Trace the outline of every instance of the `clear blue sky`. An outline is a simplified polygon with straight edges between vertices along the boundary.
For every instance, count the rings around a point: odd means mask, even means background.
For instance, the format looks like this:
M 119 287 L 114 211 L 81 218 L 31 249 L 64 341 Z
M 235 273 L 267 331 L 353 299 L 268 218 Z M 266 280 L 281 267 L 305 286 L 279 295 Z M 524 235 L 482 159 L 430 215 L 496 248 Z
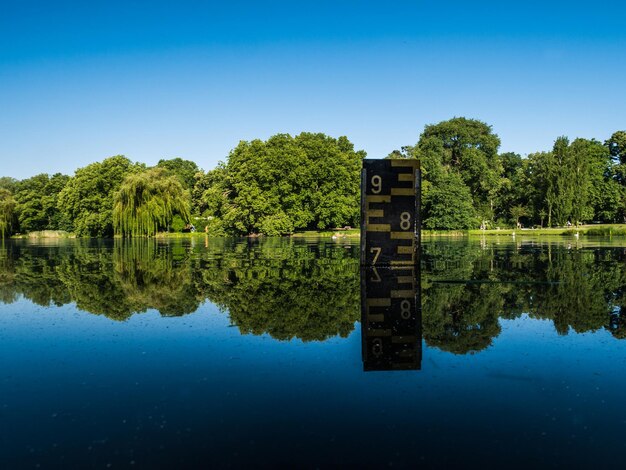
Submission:
M 416 143 L 424 125 L 457 116 L 475 117 L 491 124 L 502 141 L 501 150 L 523 153 L 549 149 L 557 135 L 606 139 L 613 131 L 626 128 L 626 7 L 619 1 L 401 1 L 195 1 L 36 1 L 0 0 L 0 175 L 22 178 L 43 172 L 72 174 L 76 168 L 118 153 L 148 164 L 178 156 L 197 162 L 205 170 L 213 168 L 240 140 L 265 139 L 276 133 L 323 132 L 333 136 L 345 135 L 371 157 L 383 157 L 399 146 Z

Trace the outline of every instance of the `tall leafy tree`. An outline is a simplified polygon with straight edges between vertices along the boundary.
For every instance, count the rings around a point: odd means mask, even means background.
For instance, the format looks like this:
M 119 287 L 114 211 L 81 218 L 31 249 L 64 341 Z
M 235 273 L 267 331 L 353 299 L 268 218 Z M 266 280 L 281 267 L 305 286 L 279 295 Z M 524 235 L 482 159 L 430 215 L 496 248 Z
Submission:
M 626 164 L 626 131 L 623 130 L 614 132 L 610 138 L 605 143 L 608 148 L 611 155 L 616 161 L 622 164 Z
M 607 147 L 598 141 L 578 138 L 570 144 L 566 137 L 561 137 L 556 140 L 552 151 L 535 153 L 528 156 L 523 165 L 526 180 L 522 185 L 526 194 L 531 195 L 528 207 L 532 208 L 535 220 L 539 221 L 546 217 L 549 225 L 563 225 L 569 220 L 579 222 L 594 220 L 609 222 L 618 220 L 623 212 L 621 209 L 623 198 L 622 190 L 615 175 L 615 167 Z
M 531 215 L 527 208 L 521 205 L 517 205 L 510 208 L 510 214 L 517 226 L 520 222 L 520 218 L 522 217 L 526 217 L 530 215 Z
M 556 139 L 553 150 L 553 159 L 551 171 L 552 183 L 550 187 L 550 196 L 553 203 L 551 207 L 554 218 L 557 225 L 565 225 L 572 213 L 573 207 L 575 187 L 574 181 L 575 175 L 575 166 L 571 156 L 572 154 L 569 148 L 569 139 L 563 136 Z
M 192 199 L 192 213 L 202 216 L 214 214 L 220 214 L 224 212 L 222 207 L 227 201 L 227 195 L 225 186 L 226 168 L 224 163 L 220 162 L 216 168 L 205 172 L 196 173 L 195 182 L 191 195 Z
M 11 234 L 15 215 L 15 210 L 16 202 L 9 190 L 0 188 L 0 235 L 3 241 L 5 236 Z
M 509 152 L 499 155 L 503 171 L 494 206 L 495 217 L 502 220 L 506 220 L 511 213 L 513 207 L 520 206 L 528 207 L 530 200 L 524 169 L 526 160 L 522 159 L 520 155 L 513 152 Z
M 295 137 L 285 134 L 278 134 L 265 141 L 242 142 L 230 153 L 227 164 L 210 177 L 216 179 L 203 193 L 203 206 L 207 208 L 209 214 L 219 219 L 227 230 L 239 234 L 262 233 L 273 235 L 293 232 L 298 229 L 318 229 L 357 224 L 359 215 L 360 179 L 361 162 L 366 152 L 354 150 L 353 144 L 343 137 L 337 139 L 321 134 L 303 133 Z
M 618 216 L 620 199 L 619 194 L 620 190 L 619 185 L 612 177 L 612 169 L 613 163 L 607 147 L 597 140 L 592 140 L 576 138 L 570 146 L 572 165 L 572 178 L 575 186 L 573 201 L 572 218 L 577 221 L 588 221 L 595 220 L 605 222 L 614 222 Z
M 448 168 L 460 175 L 463 181 L 470 191 L 473 203 L 482 218 L 492 219 L 494 215 L 496 197 L 501 184 L 502 164 L 498 156 L 498 149 L 500 145 L 500 139 L 486 123 L 476 120 L 459 117 L 431 125 L 427 125 L 420 137 L 416 156 L 421 159 L 425 170 L 424 178 L 430 183 L 440 175 L 443 168 Z
M 538 213 L 545 209 L 548 226 L 552 226 L 554 221 L 558 225 L 564 225 L 571 217 L 575 190 L 574 167 L 567 137 L 558 137 L 551 152 L 539 152 L 528 156 L 531 186 L 535 189 L 535 202 L 534 206 Z
M 131 174 L 126 177 L 115 196 L 113 214 L 113 218 L 115 233 L 124 236 L 153 236 L 158 231 L 168 227 L 176 215 L 180 216 L 184 222 L 188 222 L 190 218 L 190 195 L 188 190 L 184 189 L 182 184 L 176 175 L 163 168 L 156 167 L 145 171 L 141 173 Z
M 191 191 L 195 185 L 196 179 L 196 174 L 201 171 L 195 162 L 177 157 L 172 159 L 162 159 L 157 163 L 157 167 L 165 168 L 178 177 L 183 185 L 184 189 Z
M 14 178 L 6 176 L 2 176 L 1 178 L 0 176 L 0 189 L 5 189 L 11 192 L 11 193 L 15 193 L 18 184 L 18 180 Z
M 626 131 L 615 131 L 612 135 L 605 143 L 611 157 L 613 165 L 610 166 L 611 179 L 620 185 L 619 191 L 609 185 L 605 194 L 608 196 L 605 201 L 610 208 L 617 206 L 618 208 L 615 212 L 615 220 L 623 222 L 626 222 Z M 609 209 L 609 213 L 613 211 Z
M 460 176 L 456 173 L 451 171 L 440 176 L 433 182 L 430 191 L 423 197 L 424 208 L 425 226 L 430 229 L 445 230 L 461 230 L 471 228 L 477 224 L 476 215 L 471 199 L 469 188 L 465 185 Z
M 59 229 L 61 225 L 61 214 L 57 207 L 58 201 L 58 196 L 69 180 L 69 176 L 58 173 L 51 176 L 44 174 L 40 174 L 30 178 L 20 181 L 15 196 L 17 203 L 17 209 L 20 231 L 27 232 L 41 230 L 52 230 Z
M 118 155 L 76 170 L 75 174 L 68 182 L 59 195 L 57 205 L 62 217 L 61 228 L 75 232 L 78 236 L 109 237 L 113 235 L 113 214 L 114 196 L 126 176 L 144 170 L 146 165 L 131 162 L 128 158 Z
M 538 215 L 542 225 L 545 218 L 549 227 L 551 225 L 552 215 L 552 211 L 554 204 L 554 192 L 553 188 L 554 182 L 554 156 L 552 152 L 538 152 L 529 154 L 525 162 L 524 171 L 527 183 L 526 189 L 531 191 L 530 197 L 532 206 L 536 215 Z

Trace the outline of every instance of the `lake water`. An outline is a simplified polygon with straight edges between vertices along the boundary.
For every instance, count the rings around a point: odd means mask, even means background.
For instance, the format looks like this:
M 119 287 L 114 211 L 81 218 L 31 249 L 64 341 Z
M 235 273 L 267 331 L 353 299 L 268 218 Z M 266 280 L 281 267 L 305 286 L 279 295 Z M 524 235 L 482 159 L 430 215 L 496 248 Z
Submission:
M 422 245 L 421 268 L 410 273 L 360 271 L 357 240 L 323 241 L 288 239 L 246 240 L 198 239 L 189 240 L 116 242 L 72 240 L 43 242 L 7 241 L 0 249 L 0 468 L 246 467 L 251 466 L 317 467 L 344 466 L 527 468 L 619 468 L 626 445 L 626 241 L 529 240 L 516 242 L 507 237 L 471 241 L 427 240 Z M 375 290 L 402 281 L 405 288 L 390 287 L 387 295 Z

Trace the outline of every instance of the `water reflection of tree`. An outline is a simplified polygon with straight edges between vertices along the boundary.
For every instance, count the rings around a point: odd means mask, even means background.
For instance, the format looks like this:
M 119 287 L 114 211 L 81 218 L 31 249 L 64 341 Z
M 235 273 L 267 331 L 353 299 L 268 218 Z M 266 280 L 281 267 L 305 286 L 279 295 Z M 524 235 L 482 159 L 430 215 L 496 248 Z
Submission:
M 9 304 L 15 302 L 18 297 L 18 293 L 14 287 L 15 283 L 15 268 L 12 253 L 12 245 L 10 245 L 5 249 L 4 245 L 0 249 L 0 302 L 2 303 Z
M 5 303 L 15 301 L 20 294 L 34 303 L 41 306 L 60 305 L 75 302 L 79 309 L 118 320 L 125 320 L 135 313 L 156 309 L 163 315 L 180 315 L 195 311 L 203 298 L 198 299 L 192 281 L 191 265 L 176 261 L 178 253 L 167 246 L 157 244 L 154 240 L 120 241 L 115 244 L 81 240 L 75 242 L 46 247 L 11 244 L 0 252 L 0 300 Z
M 0 259 L 0 292 L 5 303 L 14 301 L 19 293 L 40 305 L 60 305 L 74 301 L 81 310 L 119 320 L 126 320 L 133 314 L 156 308 L 164 316 L 182 315 L 193 312 L 207 299 L 229 312 L 231 320 L 242 332 L 257 334 L 268 333 L 278 339 L 323 340 L 336 335 L 346 336 L 353 330 L 359 314 L 359 283 L 356 247 L 342 247 L 334 243 L 311 245 L 285 240 L 238 242 L 226 239 L 212 240 L 209 246 L 196 248 L 179 242 L 134 239 L 117 241 L 108 244 L 77 240 L 72 246 L 45 248 L 12 246 L 12 251 L 4 250 Z
M 459 354 L 478 351 L 489 346 L 500 331 L 499 318 L 515 318 L 526 311 L 531 317 L 552 320 L 559 334 L 567 334 L 570 329 L 579 333 L 605 328 L 618 338 L 626 337 L 626 318 L 619 313 L 626 310 L 624 291 L 626 284 L 625 249 L 574 249 L 559 245 L 539 245 L 517 246 L 514 250 L 508 244 L 500 249 L 493 245 L 482 248 L 478 245 L 458 243 L 425 244 L 422 282 L 423 334 L 428 344 Z M 455 283 L 450 280 L 464 281 Z
M 423 314 L 423 334 L 428 344 L 457 354 L 479 351 L 489 346 L 494 338 L 500 333 L 500 326 L 497 313 L 502 311 L 503 301 L 498 288 L 493 285 L 472 285 L 453 288 L 434 286 L 430 290 Z
M 322 340 L 337 335 L 346 336 L 352 331 L 359 316 L 358 246 L 343 247 L 333 242 L 308 244 L 289 239 L 246 240 L 210 239 L 190 243 L 138 240 L 103 242 L 77 240 L 44 247 L 9 242 L 0 251 L 0 302 L 12 303 L 21 295 L 39 305 L 60 305 L 75 302 L 79 309 L 123 321 L 133 314 L 154 309 L 167 316 L 183 315 L 194 311 L 207 299 L 229 313 L 231 321 L 244 333 L 268 334 L 278 339 Z M 551 320 L 560 334 L 605 329 L 617 338 L 626 338 L 626 250 L 614 248 L 599 249 L 571 248 L 556 244 L 502 245 L 447 241 L 424 244 L 422 263 L 422 300 L 423 336 L 429 345 L 458 354 L 480 351 L 488 347 L 500 332 L 501 318 L 512 319 L 526 313 L 535 318 Z
M 198 307 L 200 302 L 193 287 L 190 265 L 183 263 L 179 263 L 174 260 L 176 253 L 166 245 L 160 245 L 153 239 L 117 240 L 114 245 L 104 250 L 79 245 L 72 255 L 64 257 L 58 269 L 58 276 L 67 287 L 78 308 L 91 313 L 105 315 L 110 318 L 123 321 L 135 313 L 144 312 L 149 309 L 156 309 L 164 316 L 174 316 L 194 312 Z
M 547 289 L 539 290 L 532 313 L 538 317 L 553 319 L 556 330 L 561 334 L 567 334 L 570 328 L 579 333 L 597 330 L 609 326 L 610 317 L 617 300 L 616 295 L 625 284 L 623 262 L 616 259 L 615 253 L 575 250 L 573 252 L 559 251 L 551 253 L 546 272 L 547 279 L 552 282 Z
M 272 337 L 282 340 L 297 338 L 305 341 L 326 339 L 338 335 L 346 337 L 352 330 L 359 316 L 359 276 L 357 246 L 342 247 L 334 243 L 306 244 L 284 239 L 269 239 L 261 241 L 249 241 L 237 244 L 234 240 L 222 240 L 211 244 L 201 255 L 196 272 L 198 278 L 196 283 L 208 299 L 229 313 L 231 321 L 244 333 L 262 334 L 269 333 Z
M 160 245 L 153 240 L 142 240 L 131 239 L 116 244 L 113 253 L 113 265 L 114 277 L 118 281 L 124 296 L 128 303 L 138 312 L 150 308 L 157 309 L 163 316 L 179 316 L 196 311 L 203 300 L 198 294 L 193 283 L 191 265 L 185 258 L 187 254 L 185 248 L 180 245 L 176 246 Z
M 347 336 L 353 329 L 359 313 L 359 282 L 358 265 L 354 259 L 349 258 L 331 263 L 322 263 L 311 261 L 285 260 L 245 267 L 229 265 L 205 270 L 203 276 L 208 298 L 229 313 L 232 322 L 244 333 L 262 334 L 269 333 L 272 337 L 283 340 L 298 338 L 304 340 L 323 340 L 336 335 Z
M 64 251 L 64 246 L 44 247 L 37 247 L 26 249 L 20 246 L 11 245 L 7 252 L 7 257 L 13 271 L 13 283 L 15 295 L 21 294 L 34 303 L 41 306 L 60 306 L 72 301 L 67 288 L 59 278 L 57 271 L 59 263 L 62 258 L 60 254 Z

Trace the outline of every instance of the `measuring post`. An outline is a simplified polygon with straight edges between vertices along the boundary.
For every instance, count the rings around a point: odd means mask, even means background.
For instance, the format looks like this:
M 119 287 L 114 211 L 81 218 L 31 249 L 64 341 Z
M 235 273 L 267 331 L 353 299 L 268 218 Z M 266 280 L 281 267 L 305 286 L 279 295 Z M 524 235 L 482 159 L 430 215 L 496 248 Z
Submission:
M 421 222 L 420 217 L 420 203 L 421 183 L 419 161 L 406 159 L 365 160 L 363 164 L 361 179 L 361 266 L 390 266 L 415 265 L 418 261 Z
M 364 160 L 361 179 L 361 319 L 363 367 L 365 371 L 421 369 L 421 312 L 419 262 L 420 234 L 420 169 L 418 160 Z

